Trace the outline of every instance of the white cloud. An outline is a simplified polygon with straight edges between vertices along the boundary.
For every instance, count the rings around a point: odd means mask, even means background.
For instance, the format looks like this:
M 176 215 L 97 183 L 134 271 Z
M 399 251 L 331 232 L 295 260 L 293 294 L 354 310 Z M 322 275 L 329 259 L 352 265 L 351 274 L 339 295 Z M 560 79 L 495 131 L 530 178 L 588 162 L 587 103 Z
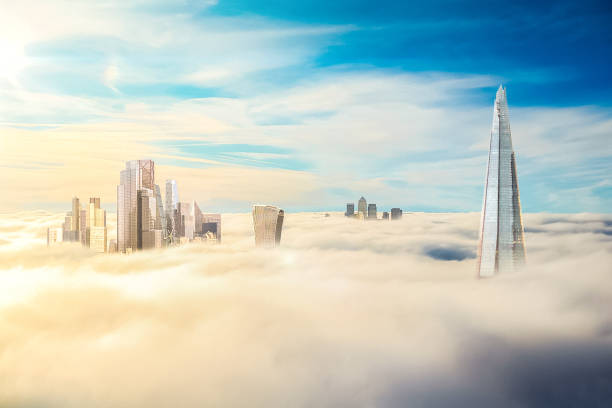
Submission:
M 611 320 L 605 312 L 612 306 L 609 265 L 611 260 L 610 216 L 526 214 L 528 269 L 520 273 L 482 281 L 474 278 L 478 214 L 408 214 L 399 222 L 362 222 L 346 219 L 341 214 L 287 214 L 281 248 L 271 251 L 254 250 L 249 214 L 224 215 L 224 245 L 217 246 L 195 245 L 128 256 L 97 255 L 70 245 L 46 249 L 42 243 L 43 228 L 60 221 L 61 215 L 37 212 L 3 215 L 0 222 L 0 254 L 0 281 L 12 290 L 0 301 L 0 378 L 4 378 L 0 400 L 3 405 L 90 406 L 102 401 L 110 406 L 284 406 L 290 400 L 292 406 L 402 406 L 422 400 L 422 406 L 448 406 L 449 397 L 460 405 L 514 406 L 553 405 L 561 398 L 572 405 L 596 406 L 609 397 L 609 389 L 598 385 L 609 381 Z M 30 248 L 10 246 L 15 233 L 30 241 Z

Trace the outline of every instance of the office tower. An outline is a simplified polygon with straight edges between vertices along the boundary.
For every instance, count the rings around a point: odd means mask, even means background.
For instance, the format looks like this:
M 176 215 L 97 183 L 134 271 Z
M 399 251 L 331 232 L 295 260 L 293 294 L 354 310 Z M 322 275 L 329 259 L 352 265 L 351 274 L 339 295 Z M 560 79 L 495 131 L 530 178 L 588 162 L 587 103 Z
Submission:
M 79 234 L 80 228 L 80 207 L 79 198 L 77 197 L 73 197 L 72 202 L 72 211 L 71 216 L 72 214 L 71 225 L 71 231 L 76 231 L 76 236 L 78 237 L 81 235 Z
M 363 196 L 359 199 L 358 204 L 358 214 L 361 214 L 360 218 L 366 218 L 367 216 L 367 204 L 366 200 Z
M 87 222 L 87 226 L 86 226 L 88 246 L 96 252 L 107 252 L 107 238 L 106 215 L 105 210 L 100 208 L 100 198 L 96 197 L 90 198 L 86 216 Z
M 120 183 L 117 188 L 117 240 L 119 252 L 132 252 L 138 248 L 137 209 L 138 190 L 145 189 L 154 190 L 154 162 L 151 160 L 134 160 L 126 162 L 126 168 L 120 172 Z
M 206 235 L 210 233 L 214 235 L 216 242 L 220 243 L 222 234 L 221 233 L 221 214 L 202 214 L 201 223 L 201 236 L 206 236 L 208 241 L 208 235 Z
M 166 215 L 164 210 L 163 203 L 161 196 L 161 190 L 159 185 L 155 184 L 155 188 L 154 193 L 155 191 L 156 207 L 156 215 L 155 213 L 156 220 L 156 224 L 155 229 L 161 230 L 165 239 L 165 234 L 167 229 L 166 222 Z
M 72 231 L 72 212 L 70 211 L 66 213 L 65 220 L 63 225 L 62 238 L 64 242 L 70 242 L 77 241 L 76 231 Z
M 194 207 L 196 204 L 194 200 L 193 202 L 178 202 L 178 215 L 177 219 L 178 223 L 178 236 L 185 238 L 184 241 L 190 241 L 194 239 L 195 235 L 196 228 L 195 224 Z
M 253 208 L 253 220 L 256 246 L 260 247 L 271 248 L 278 246 L 280 243 L 284 214 L 283 210 L 273 206 L 265 205 L 255 205 Z
M 369 204 L 368 207 L 368 219 L 377 219 L 377 209 L 376 204 Z
M 391 220 L 397 220 L 402 218 L 402 210 L 399 208 L 392 208 L 391 211 Z
M 165 209 L 168 213 L 178 208 L 178 201 L 179 203 L 178 195 L 177 184 L 175 180 L 166 180 L 165 185 Z
M 383 212 L 382 217 L 383 220 L 389 220 L 389 213 L 387 212 Z
M 193 200 L 192 203 L 191 211 L 192 211 L 191 215 L 193 216 L 194 228 L 194 236 L 197 234 L 201 234 L 202 232 L 202 213 L 200 209 L 195 200 Z
M 166 241 L 170 245 L 175 243 L 180 235 L 178 227 L 180 223 L 177 221 L 178 213 L 178 204 L 179 200 L 178 193 L 177 184 L 175 180 L 165 180 L 165 203 L 164 207 L 166 223 L 165 230 Z
M 345 216 L 349 217 L 353 217 L 354 215 L 354 203 L 347 203 L 346 205 L 346 209 Z
M 83 208 L 80 212 L 79 222 L 80 224 L 79 232 L 78 233 L 80 237 L 80 241 L 83 246 L 89 247 L 88 235 L 87 230 L 87 210 Z
M 523 264 L 525 258 L 524 237 L 515 156 L 512 145 L 506 90 L 501 85 L 497 92 L 494 106 L 493 121 L 483 204 L 478 252 L 478 269 L 480 277 L 489 277 L 499 273 L 510 272 L 515 270 Z
M 156 217 L 157 209 L 156 199 L 153 190 L 146 188 L 138 189 L 137 196 L 137 249 L 142 249 L 161 248 L 162 244 L 162 234 L 161 229 L 157 228 L 158 224 L 158 221 Z
M 52 228 L 48 228 L 47 231 L 47 246 L 50 246 L 54 244 L 59 243 L 63 241 L 63 228 L 61 227 L 56 227 Z

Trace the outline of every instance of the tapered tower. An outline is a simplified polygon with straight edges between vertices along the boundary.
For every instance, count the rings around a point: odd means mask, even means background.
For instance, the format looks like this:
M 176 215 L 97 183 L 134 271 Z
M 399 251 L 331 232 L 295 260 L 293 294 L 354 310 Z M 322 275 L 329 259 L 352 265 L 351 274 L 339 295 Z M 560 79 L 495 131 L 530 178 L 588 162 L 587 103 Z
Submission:
M 513 272 L 525 262 L 524 232 L 523 227 L 515 157 L 512 145 L 506 90 L 501 85 L 497 92 L 494 106 L 493 123 L 491 133 L 489 156 L 482 212 L 478 253 L 478 269 L 479 277 L 489 277 L 498 273 Z

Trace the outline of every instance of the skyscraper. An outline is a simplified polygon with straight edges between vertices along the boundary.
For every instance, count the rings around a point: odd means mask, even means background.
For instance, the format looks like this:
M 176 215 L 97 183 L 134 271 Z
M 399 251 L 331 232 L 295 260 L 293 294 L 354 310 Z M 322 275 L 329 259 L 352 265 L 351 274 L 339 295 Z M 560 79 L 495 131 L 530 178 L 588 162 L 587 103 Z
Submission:
M 135 251 L 138 247 L 138 213 L 137 209 L 138 195 L 138 190 L 147 189 L 154 192 L 154 162 L 151 160 L 135 160 L 126 162 L 126 168 L 120 174 L 120 183 L 117 188 L 117 240 L 119 252 L 128 252 Z
M 392 208 L 391 211 L 391 220 L 394 220 L 401 219 L 402 215 L 402 210 L 399 208 Z
M 153 190 L 144 188 L 137 191 L 137 249 L 147 249 L 161 247 L 161 230 L 156 228 L 157 221 L 156 218 L 157 205 Z M 159 235 L 159 247 L 157 244 L 158 239 L 157 235 Z
M 382 217 L 383 220 L 389 220 L 389 213 L 387 212 L 383 212 Z
M 524 263 L 525 255 L 523 227 L 515 159 L 512 144 L 506 90 L 501 85 L 497 92 L 494 106 L 493 121 L 483 204 L 478 252 L 478 265 L 479 277 L 489 277 L 499 273 L 510 272 L 515 270 Z
M 89 198 L 90 199 L 86 214 L 87 221 L 86 226 L 86 236 L 87 245 L 95 251 L 98 252 L 107 252 L 107 239 L 106 216 L 105 210 L 100 208 L 100 198 L 96 197 Z
M 166 233 L 165 233 L 168 244 L 174 244 L 179 234 L 178 227 L 180 223 L 178 220 L 178 206 L 179 200 L 176 180 L 166 180 L 165 185 L 165 205 Z
M 367 204 L 366 200 L 363 196 L 359 199 L 358 204 L 358 214 L 360 218 L 366 218 L 367 216 Z
M 377 219 L 377 205 L 372 203 L 368 205 L 368 219 Z
M 349 217 L 353 217 L 354 215 L 354 203 L 347 203 L 346 205 L 346 209 L 345 216 Z
M 80 229 L 80 205 L 79 198 L 77 197 L 73 197 L 72 202 L 72 210 L 71 227 L 71 231 L 76 232 L 76 234 L 77 240 L 81 238 L 79 233 Z
M 253 205 L 253 220 L 256 246 L 260 247 L 271 248 L 278 246 L 280 244 L 284 215 L 284 211 L 276 207 L 267 205 Z

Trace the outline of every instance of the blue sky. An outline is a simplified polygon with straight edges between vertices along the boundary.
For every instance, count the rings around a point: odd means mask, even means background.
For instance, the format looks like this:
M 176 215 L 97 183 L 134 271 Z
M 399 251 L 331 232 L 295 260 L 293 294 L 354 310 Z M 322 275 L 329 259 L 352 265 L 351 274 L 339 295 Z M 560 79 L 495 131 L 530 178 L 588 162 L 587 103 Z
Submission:
M 201 1 L 71 2 L 58 0 L 51 2 L 2 2 L 0 49 L 7 63 L 0 70 L 0 127 L 5 154 L 0 163 L 5 170 L 2 182 L 21 192 L 5 208 L 61 206 L 72 194 L 101 195 L 112 209 L 114 190 L 122 161 L 146 156 L 156 160 L 160 176 L 176 178 L 185 199 L 195 199 L 215 211 L 246 211 L 253 202 L 270 201 L 291 210 L 338 210 L 363 195 L 383 209 L 399 205 L 408 211 L 480 211 L 494 93 L 500 82 L 507 86 L 523 207 L 528 212 L 608 212 L 612 203 L 612 120 L 610 66 L 612 51 L 611 8 L 608 2 L 531 2 L 265 1 Z M 81 177 L 73 177 L 85 162 L 89 170 Z

